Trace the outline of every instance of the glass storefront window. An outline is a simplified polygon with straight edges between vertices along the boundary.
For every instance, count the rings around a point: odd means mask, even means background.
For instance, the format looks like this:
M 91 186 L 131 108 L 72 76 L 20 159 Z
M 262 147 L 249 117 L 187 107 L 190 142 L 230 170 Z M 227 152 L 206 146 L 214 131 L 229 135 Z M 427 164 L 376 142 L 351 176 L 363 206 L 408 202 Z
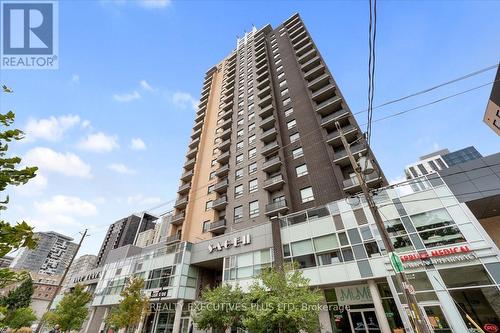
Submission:
M 431 306 L 425 306 L 424 309 L 428 319 L 428 321 L 435 333 L 452 332 L 449 326 L 441 308 L 439 305 L 433 305 Z
M 402 252 L 414 250 L 411 242 L 408 236 L 397 236 L 399 237 L 395 237 L 391 238 L 391 242 L 392 242 L 396 252 Z
M 436 229 L 432 230 L 419 232 L 420 237 L 421 237 L 426 247 L 433 247 L 464 242 L 466 241 L 464 237 L 461 233 L 458 227 L 446 227 L 444 228 Z
M 447 288 L 469 287 L 473 286 L 492 285 L 494 284 L 487 273 L 483 265 L 475 265 L 469 266 L 445 269 L 438 270 Z
M 500 293 L 496 287 L 491 287 L 489 288 L 479 288 L 456 290 L 450 291 L 450 294 L 453 298 L 468 315 L 482 327 L 486 324 L 494 324 L 500 327 Z M 465 323 L 467 323 L 470 328 L 472 324 L 466 317 L 462 310 L 461 314 Z
M 400 219 L 395 219 L 393 220 L 385 221 L 384 224 L 387 231 L 389 235 L 390 236 L 405 235 L 406 231 Z
M 414 225 L 418 231 L 446 226 L 454 224 L 454 223 L 451 217 L 444 208 L 410 216 L 412 220 Z

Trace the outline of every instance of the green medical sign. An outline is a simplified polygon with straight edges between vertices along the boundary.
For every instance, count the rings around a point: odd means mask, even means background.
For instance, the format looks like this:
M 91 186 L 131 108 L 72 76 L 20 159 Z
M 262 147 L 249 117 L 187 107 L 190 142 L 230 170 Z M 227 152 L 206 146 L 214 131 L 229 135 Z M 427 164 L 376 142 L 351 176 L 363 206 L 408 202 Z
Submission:
M 402 262 L 398 255 L 397 256 L 394 252 L 390 252 L 389 255 L 391 263 L 392 266 L 395 271 L 395 272 L 399 273 L 404 271 L 403 263 Z

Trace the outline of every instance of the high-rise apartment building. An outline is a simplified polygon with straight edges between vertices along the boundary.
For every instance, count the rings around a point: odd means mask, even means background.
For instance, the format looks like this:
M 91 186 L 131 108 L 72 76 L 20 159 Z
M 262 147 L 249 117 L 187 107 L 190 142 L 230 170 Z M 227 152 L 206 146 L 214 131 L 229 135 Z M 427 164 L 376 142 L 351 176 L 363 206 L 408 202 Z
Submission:
M 38 240 L 37 247 L 34 249 L 22 248 L 11 263 L 10 268 L 21 270 L 26 270 L 44 275 L 62 275 L 65 269 L 68 265 L 77 248 L 77 244 L 73 243 L 72 238 L 55 232 L 37 232 L 35 235 Z
M 500 135 L 500 65 L 497 69 L 495 80 L 493 84 L 491 93 L 488 101 L 483 120 L 497 135 Z
M 179 188 L 168 244 L 183 240 L 196 242 L 220 234 L 267 222 L 271 216 L 299 211 L 340 199 L 361 190 L 335 124 L 340 126 L 356 156 L 367 155 L 375 166 L 375 172 L 367 177 L 368 185 L 378 187 L 386 181 L 364 137 L 339 88 L 299 15 L 294 15 L 275 29 L 268 25 L 258 30 L 254 29 L 238 40 L 236 49 L 206 73 L 199 104 Z

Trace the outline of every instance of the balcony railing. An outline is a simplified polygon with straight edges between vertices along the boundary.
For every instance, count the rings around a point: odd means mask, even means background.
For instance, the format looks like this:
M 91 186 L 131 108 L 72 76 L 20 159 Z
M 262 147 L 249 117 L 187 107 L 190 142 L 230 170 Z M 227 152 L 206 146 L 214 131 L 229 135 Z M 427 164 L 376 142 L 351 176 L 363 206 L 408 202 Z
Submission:
M 185 194 L 185 193 L 189 192 L 189 191 L 191 187 L 191 183 L 190 182 L 180 186 L 178 190 L 178 193 L 181 194 Z
M 343 164 L 347 164 L 349 161 L 347 151 L 343 149 L 334 153 L 334 162 L 341 165 Z M 352 154 L 361 153 L 365 151 L 366 151 L 366 146 L 363 144 L 356 144 L 350 147 L 350 149 Z
M 334 127 L 334 125 L 335 121 L 336 121 L 347 116 L 348 116 L 349 113 L 346 111 L 342 109 L 340 110 L 335 112 L 321 119 L 321 126 L 324 127 Z
M 357 178 L 358 177 L 354 177 L 343 181 L 343 185 L 344 191 L 351 192 L 360 190 L 359 182 Z M 365 181 L 368 185 L 369 184 L 380 181 L 382 179 L 377 171 L 365 176 Z
M 330 144 L 335 146 L 338 145 L 342 145 L 342 143 L 340 137 L 340 133 L 337 129 L 337 131 L 332 132 L 329 134 L 327 136 L 326 142 Z M 353 126 L 355 125 L 350 124 L 341 128 L 343 133 L 346 137 L 347 140 L 350 140 L 355 135 L 357 131 L 357 127 Z
M 261 137 L 261 141 L 263 141 L 265 143 L 269 142 L 275 139 L 277 135 L 277 131 L 275 127 L 273 127 L 269 129 L 262 132 Z
M 265 118 L 271 115 L 272 115 L 274 108 L 275 107 L 271 104 L 268 105 L 260 110 L 258 114 L 261 118 Z
M 188 160 L 187 160 L 184 165 L 184 168 L 188 170 L 190 170 L 194 167 L 196 160 L 196 158 L 192 158 Z
M 262 149 L 261 153 L 266 156 L 274 153 L 279 150 L 279 145 L 277 141 L 274 141 L 270 143 L 265 145 Z
M 229 166 L 230 165 L 226 164 L 224 165 L 218 169 L 217 168 L 216 173 L 217 177 L 223 176 L 228 174 L 227 173 L 229 172 Z
M 181 180 L 185 181 L 189 181 L 192 178 L 193 174 L 193 170 L 190 170 L 182 174 L 181 179 Z
M 218 210 L 222 210 L 226 207 L 227 203 L 227 196 L 223 196 L 213 201 L 212 206 L 213 209 Z
M 271 191 L 275 191 L 282 188 L 282 187 L 284 183 L 284 179 L 282 175 L 280 174 L 275 176 L 274 176 L 266 180 L 265 180 L 263 188 L 266 190 Z
M 185 218 L 185 212 L 181 212 L 181 213 L 174 215 L 171 219 L 171 223 L 175 225 L 179 225 L 183 223 Z
M 228 162 L 226 161 L 229 161 L 230 156 L 230 152 L 228 151 L 222 154 L 217 157 L 217 162 L 223 164 Z
M 341 105 L 341 101 L 342 101 L 341 97 L 336 95 L 324 101 L 317 105 L 316 109 L 316 113 L 317 112 L 322 115 L 326 115 L 334 111 L 338 110 L 338 109 Z
M 166 239 L 166 244 L 171 244 L 176 243 L 181 241 L 181 233 L 173 235 L 172 236 L 168 236 Z
M 276 157 L 273 157 L 263 163 L 262 168 L 264 172 L 275 172 L 275 171 L 280 169 L 281 165 L 281 160 L 279 156 L 274 156 Z
M 288 209 L 287 203 L 286 200 L 281 200 L 279 201 L 270 203 L 266 205 L 266 215 L 272 215 L 287 211 Z
M 220 193 L 224 193 L 227 191 L 228 185 L 229 183 L 227 178 L 226 178 L 222 180 L 221 180 L 214 185 L 214 191 L 220 194 Z
M 226 229 L 226 219 L 220 219 L 220 220 L 210 223 L 209 227 L 209 231 L 215 234 L 223 234 Z
M 182 209 L 186 207 L 188 202 L 188 196 L 186 196 L 176 200 L 174 207 L 180 209 Z

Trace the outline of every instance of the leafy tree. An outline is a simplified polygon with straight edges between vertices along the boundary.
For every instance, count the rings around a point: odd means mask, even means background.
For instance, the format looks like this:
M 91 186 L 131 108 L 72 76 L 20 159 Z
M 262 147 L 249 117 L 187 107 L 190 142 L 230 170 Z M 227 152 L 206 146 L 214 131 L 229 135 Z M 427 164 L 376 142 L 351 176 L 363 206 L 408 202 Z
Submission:
M 241 327 L 243 318 L 246 311 L 246 306 L 244 294 L 242 290 L 239 286 L 233 287 L 229 284 L 222 284 L 215 288 L 211 289 L 208 288 L 204 290 L 201 296 L 201 301 L 196 303 L 194 318 L 193 319 L 199 329 L 205 330 L 214 329 L 221 329 L 224 333 L 228 327 Z
M 74 330 L 80 330 L 88 314 L 87 304 L 91 301 L 92 295 L 84 290 L 83 286 L 77 284 L 71 292 L 65 293 L 63 297 L 56 307 L 54 311 L 46 313 L 45 320 L 52 325 L 58 324 L 63 332 Z
M 32 324 L 37 318 L 32 309 L 30 308 L 18 308 L 10 313 L 7 317 L 5 321 L 6 326 L 14 330 L 15 333 L 20 328 L 32 326 Z
M 8 156 L 9 142 L 23 140 L 24 134 L 21 130 L 8 128 L 14 123 L 15 115 L 11 110 L 5 114 L 0 114 L 0 126 L 3 128 L 0 131 L 0 192 L 2 192 L 10 185 L 17 186 L 25 184 L 31 179 L 36 176 L 37 167 L 20 167 L 21 157 L 12 156 Z M 33 233 L 33 228 L 23 221 L 11 226 L 7 221 L 0 220 L 0 258 L 11 252 L 22 247 L 36 248 L 36 240 Z M 0 289 L 14 282 L 22 280 L 26 278 L 26 273 L 20 272 L 14 272 L 6 268 L 0 268 Z M 5 210 L 9 201 L 9 197 L 0 200 L 0 210 Z
M 110 314 L 106 319 L 106 323 L 116 329 L 129 328 L 136 326 L 140 321 L 143 314 L 147 311 L 149 299 L 140 292 L 144 286 L 144 279 L 136 277 L 129 280 L 125 288 L 120 294 L 122 298 L 118 306 L 112 310 Z
M 26 308 L 30 306 L 32 296 L 34 291 L 32 278 L 28 276 L 16 289 L 10 291 L 6 297 L 1 300 L 1 304 L 7 307 L 11 311 L 15 310 L 19 308 Z
M 311 332 L 317 331 L 319 324 L 318 320 L 319 310 L 319 305 L 322 298 L 322 294 L 319 289 L 311 289 L 309 286 L 309 280 L 303 276 L 301 271 L 293 268 L 292 266 L 286 266 L 281 269 L 274 268 L 263 270 L 258 280 L 254 282 L 246 296 L 251 306 L 248 307 L 243 322 L 246 328 L 251 332 L 266 332 L 295 333 L 300 331 Z

